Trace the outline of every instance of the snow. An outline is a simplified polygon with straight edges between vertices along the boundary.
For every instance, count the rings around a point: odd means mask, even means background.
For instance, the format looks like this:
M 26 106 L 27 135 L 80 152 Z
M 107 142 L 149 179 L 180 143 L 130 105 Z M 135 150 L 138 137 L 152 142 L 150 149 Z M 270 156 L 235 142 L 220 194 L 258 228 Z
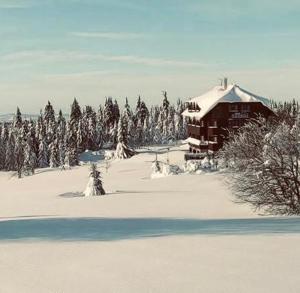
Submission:
M 163 292 L 188 292 L 192 293 L 239 292 L 247 293 L 284 292 L 296 293 L 300 291 L 298 254 L 300 256 L 300 234 L 271 234 L 257 233 L 246 235 L 237 231 L 230 235 L 214 234 L 177 235 L 160 237 L 127 238 L 113 241 L 69 241 L 51 240 L 46 237 L 42 240 L 20 239 L 16 241 L 0 239 L 0 259 L 1 293 L 20 292 L 24 293 L 57 292 L 73 293 L 90 292 Z M 104 196 L 86 198 L 79 195 L 86 185 L 90 174 L 88 164 L 68 170 L 53 169 L 37 170 L 37 174 L 19 179 L 11 172 L 0 172 L 0 208 L 1 222 L 12 218 L 17 225 L 21 220 L 42 218 L 49 219 L 98 219 L 111 220 L 134 219 L 138 228 L 146 219 L 193 219 L 204 220 L 249 219 L 250 223 L 261 217 L 252 211 L 248 206 L 235 204 L 233 196 L 224 183 L 224 175 L 217 173 L 208 173 L 204 175 L 181 174 L 177 176 L 169 176 L 155 180 L 151 180 L 151 167 L 156 153 L 144 150 L 128 160 L 113 160 L 108 170 L 105 169 L 105 163 L 101 161 L 98 166 L 102 173 L 104 187 L 108 194 Z M 158 155 L 158 160 L 165 162 L 169 160 L 171 165 L 183 166 L 184 162 L 183 158 L 186 146 L 173 148 Z M 0 221 L 0 235 L 4 235 L 2 228 Z M 41 233 L 47 236 L 47 230 Z
M 203 117 L 212 109 L 219 103 L 224 103 L 247 102 L 259 102 L 263 104 L 267 107 L 269 107 L 269 100 L 265 98 L 258 96 L 247 91 L 235 84 L 230 84 L 232 85 L 228 85 L 226 91 L 223 86 L 216 86 L 211 90 L 204 94 L 198 97 L 193 98 L 188 102 L 195 102 L 200 108 L 200 112 L 189 112 L 187 108 L 183 113 L 184 116 L 189 117 L 193 117 L 197 119 L 201 119 Z
M 200 140 L 190 137 L 189 137 L 185 140 L 184 141 L 185 143 L 189 143 L 194 145 L 199 146 L 202 144 L 200 143 L 205 143 L 200 141 Z

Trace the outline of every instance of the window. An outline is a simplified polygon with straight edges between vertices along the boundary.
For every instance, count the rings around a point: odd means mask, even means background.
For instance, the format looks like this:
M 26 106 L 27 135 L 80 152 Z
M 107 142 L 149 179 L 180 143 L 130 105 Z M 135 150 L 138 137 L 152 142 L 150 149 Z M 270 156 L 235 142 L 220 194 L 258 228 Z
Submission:
M 214 142 L 218 142 L 218 137 L 216 136 L 214 136 L 213 139 Z
M 250 112 L 250 105 L 248 104 L 242 104 L 241 109 L 242 112 Z
M 238 105 L 236 104 L 230 104 L 229 107 L 229 111 L 232 112 L 238 112 Z
M 217 121 L 215 120 L 211 121 L 209 121 L 209 126 L 212 127 L 217 127 Z
M 204 136 L 202 134 L 201 138 L 201 142 L 204 142 Z
M 204 127 L 204 121 L 202 119 L 200 122 L 200 126 L 203 127 Z

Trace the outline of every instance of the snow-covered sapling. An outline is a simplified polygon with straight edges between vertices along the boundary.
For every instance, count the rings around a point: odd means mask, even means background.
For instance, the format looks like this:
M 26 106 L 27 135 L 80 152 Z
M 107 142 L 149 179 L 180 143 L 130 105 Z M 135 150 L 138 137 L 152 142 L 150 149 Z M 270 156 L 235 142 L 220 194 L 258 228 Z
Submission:
M 91 196 L 104 195 L 105 193 L 104 188 L 103 190 L 102 182 L 101 178 L 100 173 L 97 169 L 97 167 L 95 163 L 91 164 L 90 172 L 90 176 L 89 181 L 85 190 L 84 193 L 85 196 Z

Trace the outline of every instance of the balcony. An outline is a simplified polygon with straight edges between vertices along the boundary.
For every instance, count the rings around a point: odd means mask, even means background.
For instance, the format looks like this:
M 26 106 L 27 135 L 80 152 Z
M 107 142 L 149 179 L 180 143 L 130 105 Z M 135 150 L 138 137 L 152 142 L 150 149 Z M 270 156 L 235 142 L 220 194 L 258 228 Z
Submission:
M 244 112 L 240 113 L 241 112 L 237 112 L 232 114 L 231 114 L 230 118 L 235 119 L 245 119 L 249 118 L 249 114 L 248 112 Z

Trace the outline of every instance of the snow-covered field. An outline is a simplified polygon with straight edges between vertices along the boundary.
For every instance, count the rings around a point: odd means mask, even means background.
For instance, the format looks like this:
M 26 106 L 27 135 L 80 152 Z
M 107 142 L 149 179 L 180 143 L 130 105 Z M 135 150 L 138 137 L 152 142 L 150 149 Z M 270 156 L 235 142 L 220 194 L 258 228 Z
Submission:
M 197 175 L 184 174 L 151 179 L 151 166 L 155 156 L 146 150 L 128 160 L 113 161 L 106 172 L 105 164 L 100 162 L 106 196 L 85 198 L 81 196 L 88 181 L 89 171 L 89 164 L 69 170 L 39 170 L 36 175 L 19 180 L 11 173 L 0 173 L 0 220 L 5 221 L 0 224 L 0 292 L 42 293 L 47 292 L 79 293 L 84 292 L 237 292 L 299 292 L 300 252 L 299 242 L 300 233 L 270 233 L 269 228 L 255 230 L 255 222 L 258 217 L 248 206 L 234 204 L 232 196 L 226 185 L 222 174 L 212 173 Z M 112 226 L 113 234 L 121 237 L 100 242 L 93 230 L 85 232 L 79 231 L 90 227 L 82 224 L 82 220 L 118 223 Z M 201 233 L 179 233 L 181 223 L 186 219 L 211 220 L 209 228 L 203 228 Z M 39 238 L 34 234 L 14 230 L 26 226 L 29 218 L 33 222 L 47 218 Z M 170 164 L 183 165 L 184 148 L 172 148 L 169 156 Z M 228 219 L 238 219 L 232 223 L 245 218 L 249 219 L 244 226 L 228 231 Z M 62 233 L 71 225 L 75 232 L 78 224 L 78 238 L 73 239 Z M 60 228 L 60 238 L 55 238 L 57 218 L 63 222 L 68 217 L 67 225 Z M 225 234 L 221 224 L 218 231 L 213 231 L 213 219 L 224 220 Z M 158 156 L 160 161 L 167 161 L 167 153 Z M 11 236 L 19 233 L 23 235 L 17 241 Z M 147 234 L 143 230 L 143 222 L 149 225 Z M 276 230 L 277 221 L 270 225 Z M 159 220 L 166 225 L 160 228 Z M 94 160 L 90 153 L 86 158 Z M 251 227 L 251 233 L 243 231 Z M 138 230 L 140 234 L 136 235 L 134 230 Z M 16 222 L 5 222 L 9 219 Z M 117 229 L 127 229 L 125 232 Z

